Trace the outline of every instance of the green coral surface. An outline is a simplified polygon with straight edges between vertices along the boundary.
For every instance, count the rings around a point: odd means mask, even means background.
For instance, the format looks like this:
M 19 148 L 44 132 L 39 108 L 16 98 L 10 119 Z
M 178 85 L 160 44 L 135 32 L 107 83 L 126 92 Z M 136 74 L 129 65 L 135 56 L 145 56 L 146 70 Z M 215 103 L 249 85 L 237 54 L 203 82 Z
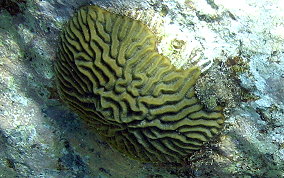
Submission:
M 157 52 L 156 45 L 156 38 L 148 28 L 140 22 L 127 17 L 111 13 L 96 6 L 86 6 L 79 10 L 66 25 L 61 35 L 58 56 L 55 67 L 58 88 L 61 98 L 77 113 L 92 126 L 110 145 L 133 158 L 146 162 L 179 162 L 192 153 L 198 150 L 214 136 L 219 133 L 224 121 L 221 107 L 217 106 L 210 111 L 206 111 L 196 96 L 194 86 L 201 70 L 196 66 L 186 70 L 178 69 L 171 65 L 170 60 Z

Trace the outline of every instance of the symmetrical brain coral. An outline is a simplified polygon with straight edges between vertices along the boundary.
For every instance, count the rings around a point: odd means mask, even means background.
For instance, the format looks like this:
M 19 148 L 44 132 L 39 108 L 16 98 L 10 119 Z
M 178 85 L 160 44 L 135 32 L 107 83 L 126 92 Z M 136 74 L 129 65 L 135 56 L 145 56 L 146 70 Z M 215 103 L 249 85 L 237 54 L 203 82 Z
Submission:
M 199 149 L 215 135 L 219 132 L 224 121 L 224 117 L 219 106 L 210 111 L 206 111 L 196 96 L 194 86 L 201 70 L 197 67 L 193 67 L 187 70 L 176 69 L 167 58 L 158 53 L 156 47 L 156 38 L 148 28 L 140 22 L 127 17 L 111 13 L 96 6 L 91 5 L 81 8 L 66 25 L 61 35 L 57 61 L 55 67 L 58 91 L 62 99 L 83 119 L 96 129 L 99 134 L 114 148 L 134 158 L 144 162 L 179 162 L 187 156 Z

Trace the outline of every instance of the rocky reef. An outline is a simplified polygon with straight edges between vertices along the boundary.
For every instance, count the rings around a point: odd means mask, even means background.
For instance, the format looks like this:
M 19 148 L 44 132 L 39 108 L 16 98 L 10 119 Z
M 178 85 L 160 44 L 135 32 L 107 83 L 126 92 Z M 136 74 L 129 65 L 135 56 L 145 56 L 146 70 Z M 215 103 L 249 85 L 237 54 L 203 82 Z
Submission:
M 73 0 L 11 1 L 7 0 L 0 4 L 0 157 L 0 177 L 137 177 L 222 177 L 230 176 L 241 177 L 279 177 L 284 176 L 284 70 L 284 25 L 283 6 L 281 0 L 269 1 L 246 0 L 238 2 L 219 0 L 174 0 L 170 1 L 114 0 L 79 1 Z M 225 126 L 220 135 L 194 154 L 183 165 L 142 163 L 131 159 L 110 147 L 93 129 L 81 120 L 59 100 L 55 86 L 53 65 L 58 51 L 59 35 L 67 21 L 77 9 L 91 3 L 95 4 L 114 13 L 120 14 L 141 21 L 156 35 L 158 52 L 164 55 L 178 68 L 188 69 L 197 65 L 202 71 L 195 87 L 197 97 L 208 110 L 220 105 L 224 106 Z

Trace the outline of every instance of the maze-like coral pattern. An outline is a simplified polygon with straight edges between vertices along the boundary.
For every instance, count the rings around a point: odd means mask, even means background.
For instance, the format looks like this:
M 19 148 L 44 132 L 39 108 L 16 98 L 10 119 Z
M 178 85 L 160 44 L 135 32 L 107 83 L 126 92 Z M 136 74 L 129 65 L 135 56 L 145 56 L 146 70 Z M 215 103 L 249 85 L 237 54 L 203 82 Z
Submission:
M 58 56 L 55 66 L 58 90 L 62 99 L 85 120 L 111 145 L 120 151 L 132 157 L 145 162 L 179 162 L 194 151 L 199 149 L 211 138 L 218 133 L 222 126 L 224 119 L 219 106 L 214 111 L 206 112 L 195 95 L 194 86 L 201 70 L 197 67 L 193 67 L 187 70 L 178 70 L 170 63 L 169 59 L 159 54 L 156 48 L 156 39 L 146 26 L 138 21 L 106 11 L 96 6 L 86 6 L 79 10 L 66 25 L 61 35 Z

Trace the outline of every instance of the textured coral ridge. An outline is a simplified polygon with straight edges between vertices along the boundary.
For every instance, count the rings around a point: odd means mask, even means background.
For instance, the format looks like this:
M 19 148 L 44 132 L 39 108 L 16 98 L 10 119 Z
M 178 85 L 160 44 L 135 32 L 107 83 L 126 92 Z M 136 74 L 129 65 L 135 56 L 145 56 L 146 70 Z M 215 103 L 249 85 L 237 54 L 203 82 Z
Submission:
M 220 107 L 216 107 L 213 111 L 206 112 L 195 95 L 194 86 L 201 70 L 196 66 L 187 70 L 179 70 L 172 66 L 169 59 L 159 54 L 156 48 L 156 39 L 150 30 L 144 25 L 138 21 L 106 11 L 96 6 L 87 6 L 80 9 L 67 24 L 61 35 L 57 62 L 55 68 L 59 93 L 62 99 L 97 131 L 109 144 L 127 155 L 144 162 L 179 162 L 194 151 L 199 149 L 222 128 L 224 120 Z

